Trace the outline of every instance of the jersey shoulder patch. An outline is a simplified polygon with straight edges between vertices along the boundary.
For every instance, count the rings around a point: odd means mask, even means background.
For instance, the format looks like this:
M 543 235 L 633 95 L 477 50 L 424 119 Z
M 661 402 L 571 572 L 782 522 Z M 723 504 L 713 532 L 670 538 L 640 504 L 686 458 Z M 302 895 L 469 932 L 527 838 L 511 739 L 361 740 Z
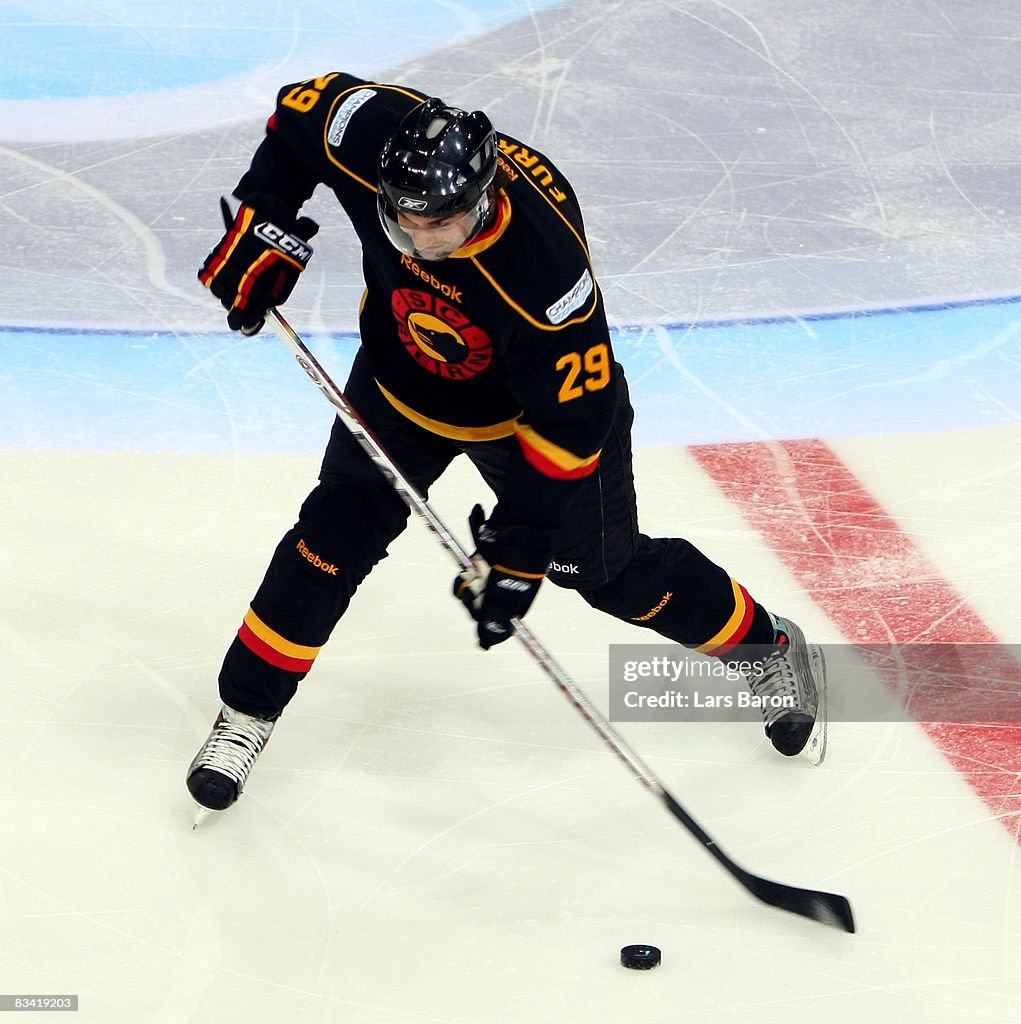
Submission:
M 582 308 L 588 301 L 594 290 L 594 282 L 590 269 L 586 267 L 577 282 L 559 299 L 546 309 L 546 317 L 552 325 L 558 326 L 568 319 L 572 313 Z
M 328 144 L 333 147 L 340 147 L 345 133 L 353 117 L 363 105 L 377 95 L 377 90 L 368 86 L 363 88 L 359 88 L 350 93 L 337 107 L 327 128 L 326 137 Z

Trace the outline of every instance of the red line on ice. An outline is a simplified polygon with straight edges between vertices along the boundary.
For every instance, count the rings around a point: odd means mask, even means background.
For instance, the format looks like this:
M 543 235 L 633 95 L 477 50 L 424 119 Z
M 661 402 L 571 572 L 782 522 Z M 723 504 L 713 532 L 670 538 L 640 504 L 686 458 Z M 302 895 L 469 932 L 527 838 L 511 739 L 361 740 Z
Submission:
M 691 449 L 698 462 L 759 533 L 848 640 L 855 643 L 997 644 L 999 639 L 826 443 L 810 440 L 696 446 Z M 966 724 L 934 722 L 921 726 L 1020 842 L 1021 834 L 1021 724 Z

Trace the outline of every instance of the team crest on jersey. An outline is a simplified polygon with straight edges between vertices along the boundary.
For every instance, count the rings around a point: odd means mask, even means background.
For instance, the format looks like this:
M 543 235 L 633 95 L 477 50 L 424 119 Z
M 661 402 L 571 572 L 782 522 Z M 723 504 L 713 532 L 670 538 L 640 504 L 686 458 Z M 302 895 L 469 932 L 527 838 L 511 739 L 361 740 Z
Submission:
M 392 295 L 392 310 L 397 322 L 399 336 L 407 352 L 420 366 L 437 375 L 452 380 L 465 380 L 488 368 L 492 358 L 492 344 L 489 335 L 475 324 L 460 310 L 438 295 L 412 289 L 397 289 Z

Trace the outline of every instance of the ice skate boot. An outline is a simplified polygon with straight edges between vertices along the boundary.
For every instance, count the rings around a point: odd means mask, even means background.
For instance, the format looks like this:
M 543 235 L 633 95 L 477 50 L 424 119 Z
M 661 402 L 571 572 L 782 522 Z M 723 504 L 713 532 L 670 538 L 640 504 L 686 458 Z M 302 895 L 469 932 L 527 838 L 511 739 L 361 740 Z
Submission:
M 187 778 L 187 787 L 193 798 L 204 808 L 211 810 L 222 810 L 233 804 L 240 794 L 250 771 L 269 739 L 275 723 L 237 711 L 224 704 L 219 713 L 209 736 L 189 766 Z
M 748 676 L 748 683 L 754 697 L 758 699 L 764 722 L 766 735 L 779 753 L 791 757 L 803 754 L 815 765 L 821 764 L 826 752 L 827 730 L 827 689 L 825 662 L 821 646 L 807 643 L 801 629 L 788 619 L 772 616 L 775 627 L 775 647 Z

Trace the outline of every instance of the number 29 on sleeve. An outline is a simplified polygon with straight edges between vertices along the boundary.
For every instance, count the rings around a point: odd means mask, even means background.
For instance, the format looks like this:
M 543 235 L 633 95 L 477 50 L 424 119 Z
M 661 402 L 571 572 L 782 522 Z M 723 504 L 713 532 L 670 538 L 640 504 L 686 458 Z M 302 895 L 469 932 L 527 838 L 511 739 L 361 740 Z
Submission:
M 312 79 L 306 80 L 293 88 L 285 95 L 281 101 L 283 105 L 307 114 L 318 101 L 322 91 L 338 74 L 334 73 Z
M 599 391 L 610 383 L 612 366 L 608 344 L 599 343 L 587 349 L 584 353 L 571 352 L 564 355 L 556 362 L 556 369 L 565 374 L 558 393 L 558 401 L 562 404 L 581 397 L 587 391 Z

